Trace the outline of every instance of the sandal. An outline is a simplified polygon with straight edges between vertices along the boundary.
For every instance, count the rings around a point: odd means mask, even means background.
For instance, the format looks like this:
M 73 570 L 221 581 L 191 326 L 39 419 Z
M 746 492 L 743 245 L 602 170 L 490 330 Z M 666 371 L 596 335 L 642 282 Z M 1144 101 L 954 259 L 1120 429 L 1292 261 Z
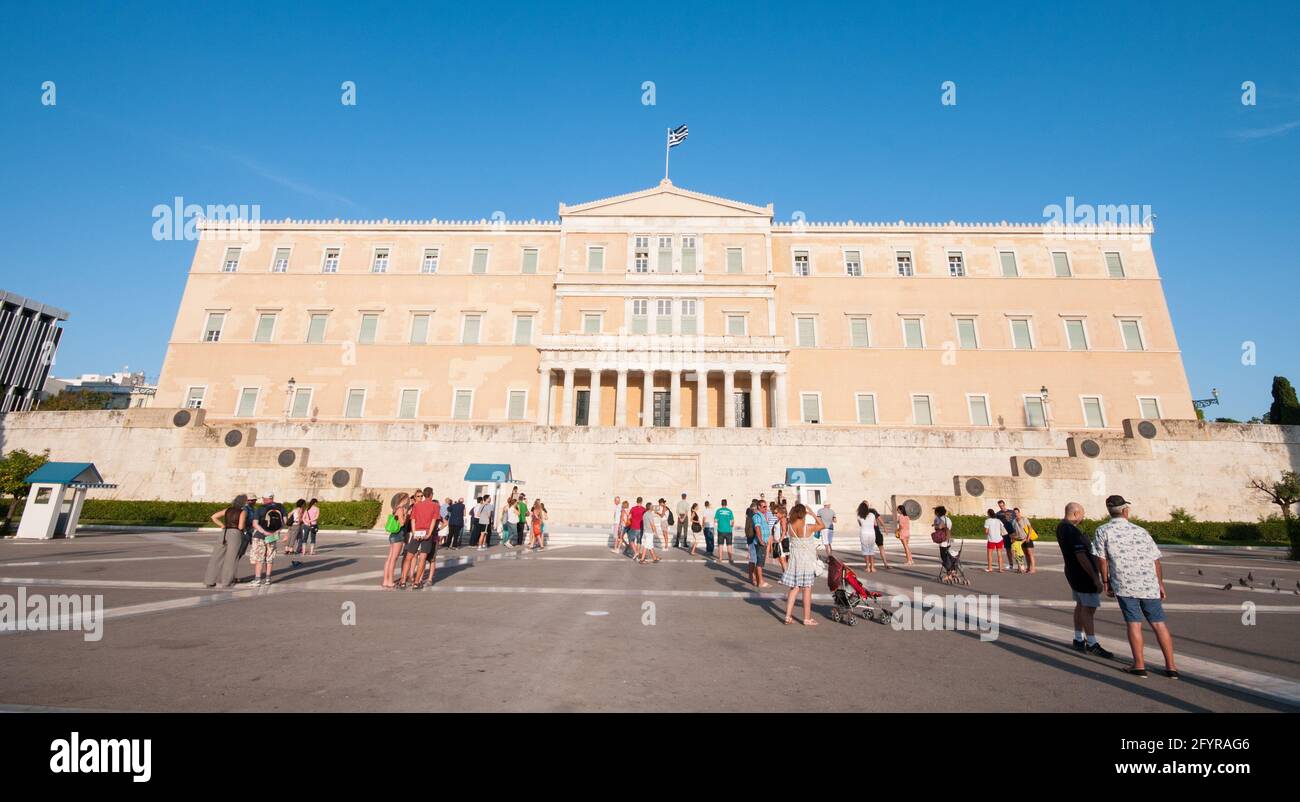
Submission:
M 806 626 L 819 626 L 818 622 L 812 619 L 804 619 L 802 623 Z
M 789 616 L 787 616 L 784 620 L 784 624 L 788 625 L 793 623 L 793 618 Z

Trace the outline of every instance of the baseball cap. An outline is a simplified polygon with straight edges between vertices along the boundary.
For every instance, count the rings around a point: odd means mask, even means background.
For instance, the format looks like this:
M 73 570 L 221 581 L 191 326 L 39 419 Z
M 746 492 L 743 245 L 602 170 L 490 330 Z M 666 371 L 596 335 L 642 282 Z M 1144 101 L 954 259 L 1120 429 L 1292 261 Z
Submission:
M 1120 495 L 1111 495 L 1105 499 L 1105 506 L 1109 508 L 1120 507 L 1130 505 L 1130 503 Z
M 269 491 L 262 494 L 262 498 L 267 498 L 274 499 L 275 497 L 274 492 L 269 492 Z

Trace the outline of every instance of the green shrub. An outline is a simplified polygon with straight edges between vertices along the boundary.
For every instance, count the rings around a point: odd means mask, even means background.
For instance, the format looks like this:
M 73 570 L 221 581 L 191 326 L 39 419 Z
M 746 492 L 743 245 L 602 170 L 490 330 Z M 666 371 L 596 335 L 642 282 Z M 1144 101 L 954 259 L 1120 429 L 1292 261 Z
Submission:
M 176 526 L 211 526 L 211 514 L 226 508 L 226 503 L 218 502 L 88 499 L 84 505 L 80 521 L 85 524 Z M 370 529 L 379 515 L 380 502 L 376 500 L 357 501 L 323 501 L 318 504 L 321 512 L 319 526 L 326 529 Z

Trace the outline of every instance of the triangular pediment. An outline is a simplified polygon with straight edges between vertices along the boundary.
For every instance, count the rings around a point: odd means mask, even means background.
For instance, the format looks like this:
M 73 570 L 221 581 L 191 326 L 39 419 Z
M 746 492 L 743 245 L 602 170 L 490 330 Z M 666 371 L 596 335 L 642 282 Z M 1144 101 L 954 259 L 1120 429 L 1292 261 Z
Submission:
M 678 188 L 666 180 L 655 187 L 635 192 L 571 206 L 560 203 L 559 213 L 561 217 L 722 217 L 771 219 L 773 214 L 772 204 L 762 207 Z

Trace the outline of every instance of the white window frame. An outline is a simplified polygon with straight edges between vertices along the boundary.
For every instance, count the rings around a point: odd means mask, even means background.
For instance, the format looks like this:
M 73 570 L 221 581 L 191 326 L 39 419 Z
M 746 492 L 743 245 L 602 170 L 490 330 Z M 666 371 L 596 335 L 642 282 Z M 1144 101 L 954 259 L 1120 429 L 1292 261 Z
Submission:
M 521 275 L 535 275 L 540 274 L 540 247 L 535 245 L 522 245 L 520 251 L 520 267 Z M 534 256 L 533 270 L 530 272 L 526 269 L 528 261 L 528 256 L 531 251 Z
M 862 249 L 857 247 L 844 246 L 841 248 L 845 275 L 849 277 L 862 277 L 864 274 Z M 857 254 L 856 261 L 856 271 L 855 273 L 849 258 L 850 253 Z
M 904 349 L 911 350 L 925 350 L 927 346 L 926 344 L 925 319 L 923 315 L 900 315 L 900 324 L 902 336 L 902 344 Z M 919 325 L 920 338 L 921 340 L 919 347 L 911 346 L 908 341 L 907 332 L 907 321 L 917 321 Z
M 677 260 L 678 272 L 688 275 L 695 275 L 703 272 L 700 257 L 699 236 L 695 234 L 680 234 Z M 693 269 L 688 271 L 686 267 L 686 254 L 689 249 L 692 253 L 694 262 Z M 686 247 L 689 240 L 690 248 Z
M 220 342 L 227 320 L 229 314 L 228 310 L 206 310 L 206 313 L 200 341 L 206 343 L 215 343 Z M 220 325 L 215 329 L 211 328 L 212 318 L 215 315 L 221 318 Z M 215 330 L 215 337 L 208 336 Z
M 863 391 L 854 393 L 854 407 L 855 419 L 859 425 L 879 425 L 879 411 L 877 394 L 873 391 Z M 868 422 L 862 420 L 861 407 L 861 401 L 866 398 L 870 398 L 872 403 L 872 411 L 874 420 Z
M 677 238 L 672 234 L 656 234 L 654 238 L 654 253 L 652 273 L 663 274 L 670 274 L 676 272 L 677 268 L 676 263 Z M 663 270 L 662 260 L 664 249 L 664 240 L 668 240 L 668 270 Z
M 260 390 L 260 386 L 241 386 L 240 390 L 236 397 L 236 408 L 234 411 L 234 417 L 245 418 L 256 417 L 257 413 L 256 409 L 258 403 L 261 399 Z M 249 390 L 253 391 L 254 395 L 252 403 L 252 410 L 246 413 L 241 412 L 244 396 Z
M 382 314 L 374 310 L 365 310 L 360 312 L 356 342 L 359 345 L 375 345 L 379 340 L 379 331 Z M 373 317 L 375 321 L 371 340 L 368 342 L 363 342 L 363 336 L 367 317 Z
M 811 248 L 806 246 L 791 247 L 791 257 L 792 275 L 796 277 L 811 277 L 812 273 Z M 799 272 L 799 255 L 805 256 L 804 262 L 807 269 L 806 273 Z
M 586 248 L 586 253 L 585 272 L 590 273 L 603 273 L 605 266 L 606 249 L 604 245 L 593 245 L 589 244 Z M 593 269 L 592 264 L 593 254 L 599 254 L 600 264 L 598 269 Z
M 678 330 L 680 334 L 697 335 L 701 334 L 700 328 L 699 299 L 691 298 L 681 298 L 678 302 Z M 694 330 L 691 333 L 686 331 L 686 320 L 690 320 Z M 687 310 L 688 303 L 690 305 L 691 311 L 688 315 Z
M 954 328 L 956 335 L 956 345 L 959 350 L 979 350 L 981 346 L 980 337 L 978 327 L 978 315 L 958 314 L 954 316 Z M 962 344 L 961 329 L 961 323 L 968 320 L 971 324 L 972 333 L 974 340 L 974 344 L 968 348 Z
M 895 261 L 894 272 L 896 277 L 915 277 L 916 273 L 916 261 L 914 252 L 909 249 L 895 249 Z M 907 264 L 907 272 L 903 272 L 903 266 L 901 262 L 905 256 Z
M 480 312 L 463 312 L 460 330 L 459 344 L 464 345 L 482 345 L 483 323 L 484 314 Z M 477 326 L 475 343 L 466 342 L 466 332 L 468 321 L 472 318 L 477 318 Z
M 967 277 L 969 274 L 965 252 L 961 249 L 947 249 L 945 259 L 948 269 L 948 276 L 954 278 Z M 954 274 L 952 260 L 954 256 L 957 258 L 960 272 Z
M 1022 395 L 1022 406 L 1024 426 L 1030 429 L 1048 428 L 1048 406 L 1043 400 L 1041 395 L 1036 393 L 1027 393 Z M 1031 422 L 1031 418 L 1029 408 L 1031 399 L 1038 403 L 1043 415 L 1043 422 L 1042 426 L 1034 426 Z
M 528 388 L 509 388 L 506 390 L 505 413 L 505 419 L 509 421 L 526 421 L 529 419 L 528 410 Z M 523 402 L 520 417 L 516 418 L 511 417 L 510 410 L 510 399 L 515 393 L 523 394 Z
M 455 421 L 474 420 L 474 412 L 473 414 L 475 390 L 472 388 L 453 388 L 453 393 L 450 414 L 450 418 Z M 469 393 L 469 407 L 466 418 L 456 418 L 456 401 L 461 393 Z
M 1133 352 L 1143 352 L 1149 350 L 1148 339 L 1146 335 L 1141 317 L 1133 315 L 1116 315 L 1117 325 L 1119 329 L 1121 346 L 1122 350 Z M 1136 325 L 1137 331 L 1140 342 L 1140 347 L 1136 349 L 1129 348 L 1127 340 L 1124 334 L 1124 322 L 1132 322 Z
M 536 320 L 537 316 L 534 312 L 522 312 L 513 314 L 513 319 L 511 335 L 511 345 L 532 345 L 535 339 Z M 519 342 L 518 331 L 519 324 L 522 319 L 527 319 L 529 328 L 526 342 Z
M 491 274 L 491 267 L 492 249 L 490 245 L 473 245 L 471 248 L 471 257 L 468 271 L 470 275 L 487 275 Z M 474 263 L 475 255 L 480 251 L 484 252 L 485 256 L 483 271 L 479 273 L 474 272 Z
M 372 259 L 370 272 L 373 274 L 386 274 L 390 265 L 392 256 L 393 248 L 390 246 L 376 246 L 372 248 Z M 381 260 L 381 251 L 383 255 Z
M 1032 316 L 1024 315 L 1009 315 L 1007 316 L 1010 339 L 1011 350 L 1036 350 L 1036 339 L 1033 328 L 1033 320 Z M 1026 329 L 1029 340 L 1029 344 L 1027 348 L 1022 348 L 1017 345 L 1015 333 L 1015 323 L 1022 321 L 1026 324 Z
M 1068 251 L 1058 250 L 1051 250 L 1049 253 L 1049 258 L 1052 271 L 1052 276 L 1058 278 L 1073 278 L 1073 265 Z M 1060 254 L 1065 257 L 1066 275 L 1060 275 L 1057 271 L 1056 260 L 1056 254 Z
M 324 344 L 326 341 L 326 336 L 328 329 L 330 313 L 322 311 L 308 311 L 308 326 L 305 338 L 305 344 Z M 315 342 L 311 341 L 312 323 L 313 319 L 318 316 L 323 317 L 325 321 L 321 331 L 321 338 L 319 342 Z
M 258 310 L 252 343 L 269 343 L 274 342 L 275 331 L 277 327 L 279 314 L 278 311 L 264 310 Z M 270 330 L 265 340 L 259 340 L 258 335 L 260 331 L 262 318 L 269 316 L 272 318 Z
M 441 247 L 424 247 L 421 251 L 420 273 L 423 275 L 437 275 L 441 252 Z
M 1102 251 L 1103 263 L 1106 270 L 1106 278 L 1119 279 L 1127 278 L 1127 267 L 1121 252 L 1117 250 Z M 1120 275 L 1112 275 L 1110 271 L 1110 265 L 1107 257 L 1113 254 L 1119 262 Z
M 633 238 L 632 246 L 633 250 L 632 258 L 629 262 L 628 271 L 639 274 L 650 274 L 651 270 L 651 244 L 655 238 L 648 234 L 635 234 Z
M 276 274 L 287 273 L 292 260 L 293 248 L 292 244 L 286 245 L 277 245 L 272 248 L 272 257 L 269 269 L 269 273 Z M 277 255 L 280 250 L 287 251 L 284 270 L 276 270 L 278 262 Z
M 809 425 L 822 425 L 824 422 L 824 410 L 822 404 L 822 395 L 820 391 L 808 391 L 799 393 L 800 422 L 804 424 Z M 817 407 L 817 413 L 816 420 L 811 421 L 807 419 L 805 407 L 805 401 L 809 398 L 815 399 Z
M 971 426 L 980 427 L 980 428 L 993 426 L 993 419 L 989 396 L 987 393 L 966 393 L 965 396 L 967 401 L 968 417 Z M 974 419 L 972 402 L 975 398 L 982 400 L 984 407 L 985 423 L 979 423 Z
M 227 246 L 223 254 L 220 272 L 227 273 L 237 272 L 240 263 L 243 257 L 243 247 L 240 245 Z M 234 253 L 233 263 L 230 258 L 232 250 Z
M 413 420 L 419 418 L 419 412 L 422 393 L 421 389 L 417 387 L 401 387 L 398 394 L 397 405 L 395 416 L 397 420 Z M 415 392 L 415 403 L 413 413 L 410 417 L 403 417 L 402 410 L 403 398 L 407 392 Z
M 311 417 L 312 405 L 314 398 L 314 387 L 300 385 L 295 387 L 294 392 L 289 405 L 289 419 L 307 419 Z M 299 396 L 305 394 L 307 401 L 307 408 L 304 414 L 300 416 L 294 412 L 297 407 L 297 400 Z
M 341 266 L 342 245 L 327 245 L 322 248 L 321 268 L 320 272 L 324 274 L 337 274 Z M 330 269 L 330 254 L 331 250 L 335 252 L 333 263 L 333 269 Z
M 1085 428 L 1107 428 L 1107 419 L 1105 409 L 1104 398 L 1099 394 L 1092 394 L 1090 395 L 1080 395 L 1079 399 L 1082 416 L 1082 426 Z M 1100 426 L 1094 427 L 1089 424 L 1087 417 L 1087 408 L 1086 404 L 1087 400 L 1096 400 L 1098 407 L 1098 411 L 1101 419 Z
M 206 400 L 206 385 L 200 386 L 188 386 L 186 391 L 185 400 L 185 408 L 190 409 L 202 409 L 204 401 Z M 199 391 L 197 400 L 193 397 L 195 389 Z
M 1143 420 L 1156 420 L 1163 417 L 1163 412 L 1161 406 L 1160 400 L 1158 396 L 1137 396 L 1139 418 Z M 1154 403 L 1157 416 L 1156 418 L 1146 418 L 1143 412 L 1143 401 L 1150 401 Z
M 732 275 L 737 275 L 745 273 L 745 249 L 741 246 L 727 246 L 724 252 L 724 273 Z M 730 255 L 733 251 L 739 255 L 739 270 L 733 272 L 731 269 Z
M 848 343 L 850 348 L 871 348 L 874 342 L 874 338 L 872 330 L 872 316 L 868 314 L 851 314 L 846 316 L 848 323 Z M 854 337 L 853 326 L 854 322 L 859 320 L 863 322 L 866 336 L 866 344 L 860 344 L 854 341 Z
M 1018 255 L 1014 249 L 998 248 L 996 250 L 997 255 L 998 275 L 1004 278 L 1017 278 L 1021 276 Z M 1010 255 L 1014 272 L 1012 275 L 1007 275 L 1002 260 L 1003 255 Z
M 421 310 L 419 311 L 412 311 L 408 328 L 408 337 L 407 344 L 412 345 L 426 345 L 430 344 L 431 325 L 433 321 L 433 312 Z M 417 342 L 414 338 L 416 321 L 421 317 L 426 318 L 425 324 L 425 328 L 422 342 Z
M 603 325 L 604 313 L 601 311 L 582 311 L 580 319 L 580 333 L 585 334 L 599 334 L 603 333 Z M 596 332 L 588 332 L 586 325 L 588 318 L 596 318 Z
M 813 314 L 800 313 L 793 316 L 795 325 L 794 335 L 795 347 L 810 348 L 814 348 L 818 347 L 819 337 L 817 315 Z M 812 344 L 806 344 L 801 341 L 800 332 L 800 323 L 804 320 L 810 320 L 812 324 Z
M 675 312 L 677 307 L 672 298 L 654 298 L 655 306 L 653 333 L 657 335 L 670 335 L 675 333 Z M 660 320 L 668 320 L 666 330 L 661 330 Z M 668 307 L 667 315 L 661 312 L 661 306 L 666 303 Z
M 1087 327 L 1087 316 L 1077 315 L 1062 316 L 1062 324 L 1064 329 L 1066 350 L 1073 351 L 1087 351 L 1091 350 L 1091 339 Z M 1069 325 L 1073 322 L 1078 322 L 1082 329 L 1084 343 L 1081 348 L 1075 348 L 1071 342 Z
M 748 336 L 748 313 L 742 312 L 727 312 L 723 311 L 724 321 L 724 331 L 727 336 Z M 739 318 L 741 322 L 742 334 L 732 334 L 730 325 L 733 318 Z
M 651 330 L 649 306 L 650 298 L 633 298 L 628 300 L 628 323 L 629 333 L 635 335 L 648 335 Z M 644 312 L 638 315 L 637 310 L 638 304 L 644 304 Z M 639 317 L 642 330 L 637 332 Z
M 367 388 L 361 387 L 348 387 L 344 395 L 344 408 L 342 412 L 342 417 L 346 419 L 363 419 L 365 416 L 365 408 L 368 394 Z M 355 416 L 348 415 L 348 409 L 354 392 L 361 392 L 361 403 L 359 413 Z
M 909 394 L 909 402 L 912 425 L 919 426 L 934 426 L 936 417 L 934 399 L 933 394 L 924 392 Z M 917 420 L 916 411 L 916 401 L 919 399 L 925 399 L 930 419 L 928 423 L 922 423 Z

